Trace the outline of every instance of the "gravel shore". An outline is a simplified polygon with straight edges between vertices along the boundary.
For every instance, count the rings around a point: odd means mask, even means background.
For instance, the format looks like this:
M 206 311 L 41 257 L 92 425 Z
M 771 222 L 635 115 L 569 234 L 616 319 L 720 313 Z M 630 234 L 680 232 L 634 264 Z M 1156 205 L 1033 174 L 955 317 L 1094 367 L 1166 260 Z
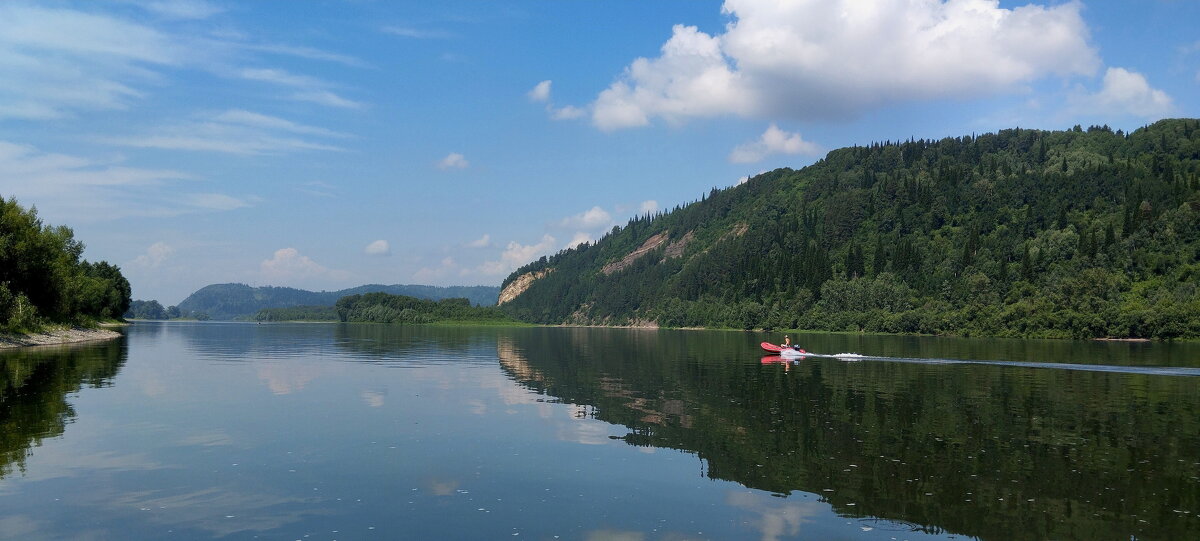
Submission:
M 22 334 L 17 335 L 9 334 L 0 334 L 0 349 L 34 346 L 54 345 L 112 339 L 120 336 L 120 333 L 110 329 L 68 328 L 52 329 L 44 333 Z

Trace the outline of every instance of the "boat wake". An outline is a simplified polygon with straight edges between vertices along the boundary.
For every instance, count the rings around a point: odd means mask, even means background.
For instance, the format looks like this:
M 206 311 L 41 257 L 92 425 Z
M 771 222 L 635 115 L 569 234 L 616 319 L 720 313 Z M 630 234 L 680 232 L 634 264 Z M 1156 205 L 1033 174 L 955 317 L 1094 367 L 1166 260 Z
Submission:
M 874 356 L 855 353 L 819 354 L 810 352 L 804 356 L 812 358 L 827 358 L 848 361 L 863 361 L 892 362 L 933 365 L 978 365 L 1008 367 L 1052 369 L 1133 374 L 1200 377 L 1200 368 L 1193 367 L 1132 366 L 1047 362 L 953 359 Z

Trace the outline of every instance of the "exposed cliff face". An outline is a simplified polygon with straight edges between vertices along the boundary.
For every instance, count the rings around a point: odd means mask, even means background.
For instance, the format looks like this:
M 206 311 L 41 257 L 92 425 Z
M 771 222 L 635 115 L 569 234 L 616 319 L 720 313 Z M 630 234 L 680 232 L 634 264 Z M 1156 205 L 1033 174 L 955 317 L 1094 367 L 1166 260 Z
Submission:
M 635 261 L 663 244 L 668 239 L 669 233 L 665 231 L 651 237 L 644 242 L 643 245 L 621 259 L 607 264 L 600 271 L 606 275 L 610 275 L 628 267 Z
M 529 288 L 536 280 L 541 278 L 553 271 L 553 268 L 548 268 L 540 271 L 530 272 L 522 275 L 513 281 L 501 291 L 498 298 L 497 305 L 501 305 L 514 299 Z

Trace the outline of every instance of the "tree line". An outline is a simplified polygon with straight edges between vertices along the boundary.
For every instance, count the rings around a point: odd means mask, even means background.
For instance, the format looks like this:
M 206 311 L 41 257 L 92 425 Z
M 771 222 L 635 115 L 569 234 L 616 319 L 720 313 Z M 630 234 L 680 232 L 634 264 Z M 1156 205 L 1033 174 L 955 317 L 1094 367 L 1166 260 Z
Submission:
M 131 286 L 117 266 L 103 261 L 93 263 L 82 258 L 84 244 L 75 239 L 71 227 L 45 225 L 37 215 L 36 208 L 25 209 L 13 198 L 0 198 L 0 332 L 32 332 L 53 324 L 86 325 L 100 321 L 120 318 L 128 309 L 131 301 Z
M 519 268 L 504 284 L 525 273 L 554 268 L 502 309 L 520 319 L 539 323 L 654 324 L 672 327 L 720 327 L 1036 337 L 1200 337 L 1200 120 L 1173 118 L 1127 133 L 1104 126 L 1056 131 L 1011 129 L 985 135 L 879 143 L 840 149 L 803 170 L 781 169 L 759 175 L 739 186 L 712 190 L 693 203 L 636 218 L 593 243 L 578 246 Z M 602 273 L 603 265 L 629 254 L 651 236 L 668 231 L 668 241 L 627 268 L 611 274 Z M 667 253 L 668 245 L 690 238 L 678 258 Z
M 468 298 L 451 298 L 435 301 L 406 296 L 377 292 L 342 297 L 335 304 L 337 319 L 343 322 L 362 322 L 406 324 L 453 323 L 514 323 L 509 316 L 494 306 L 473 306 Z

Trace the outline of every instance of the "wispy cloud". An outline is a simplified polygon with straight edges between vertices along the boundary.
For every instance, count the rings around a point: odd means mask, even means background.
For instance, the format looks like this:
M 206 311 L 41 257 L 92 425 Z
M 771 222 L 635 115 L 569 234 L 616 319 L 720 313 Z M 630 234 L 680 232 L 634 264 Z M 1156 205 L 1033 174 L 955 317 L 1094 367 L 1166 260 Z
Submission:
M 164 242 L 160 241 L 153 244 L 147 248 L 146 252 L 138 256 L 133 260 L 133 264 L 137 266 L 149 269 L 157 268 L 175 252 L 174 248 Z
M 154 0 L 140 4 L 147 10 L 160 16 L 175 19 L 204 19 L 225 11 L 223 8 L 202 0 Z
M 279 154 L 303 151 L 343 151 L 341 147 L 298 137 L 304 135 L 341 138 L 346 135 L 321 128 L 303 125 L 281 118 L 234 108 L 220 113 L 199 115 L 190 122 L 159 128 L 153 132 L 139 135 L 100 137 L 99 142 L 126 147 L 225 153 L 239 155 L 256 155 Z
M 390 25 L 382 28 L 382 32 L 406 38 L 419 39 L 447 39 L 456 37 L 456 35 L 450 32 L 433 29 L 421 29 L 408 26 Z
M 94 13 L 39 7 L 13 2 L 0 4 L 0 72 L 0 116 L 31 119 L 59 118 L 83 111 L 124 109 L 144 94 L 137 87 L 155 80 L 154 69 L 182 64 L 185 55 L 183 48 L 168 35 L 148 26 Z
M 193 180 L 194 176 L 176 170 L 143 168 L 126 165 L 120 158 L 94 159 L 79 156 L 44 152 L 32 146 L 0 141 L 0 193 L 30 202 L 35 202 L 44 215 L 53 222 L 102 221 L 134 216 L 167 217 L 190 213 L 232 210 L 252 205 L 257 199 L 253 197 L 239 197 L 217 193 L 190 193 L 179 188 L 179 183 Z

